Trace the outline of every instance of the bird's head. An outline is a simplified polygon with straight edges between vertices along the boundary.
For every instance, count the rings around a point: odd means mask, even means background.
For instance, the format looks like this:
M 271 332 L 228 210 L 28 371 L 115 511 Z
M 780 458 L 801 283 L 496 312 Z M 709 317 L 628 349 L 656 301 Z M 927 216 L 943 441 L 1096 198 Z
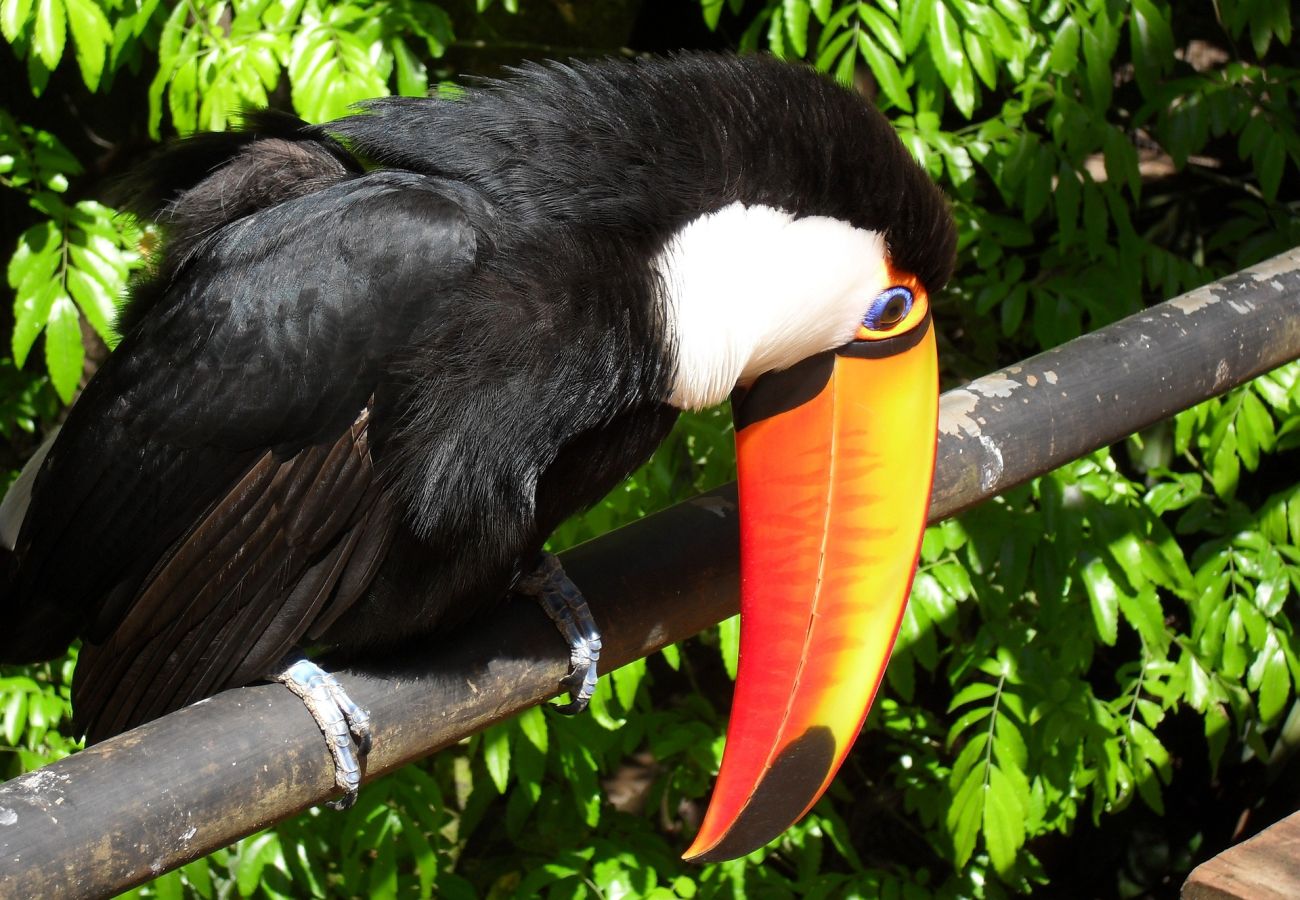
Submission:
M 709 861 L 742 855 L 774 838 L 806 812 L 825 790 L 860 729 L 884 670 L 911 583 L 928 504 L 936 441 L 937 361 L 926 284 L 893 263 L 884 235 L 829 216 L 798 217 L 767 207 L 735 204 L 690 222 L 668 245 L 658 264 L 667 298 L 668 331 L 676 357 L 670 401 L 683 408 L 700 408 L 731 397 L 736 422 L 742 540 L 742 610 L 740 667 L 723 765 L 708 813 L 687 858 Z

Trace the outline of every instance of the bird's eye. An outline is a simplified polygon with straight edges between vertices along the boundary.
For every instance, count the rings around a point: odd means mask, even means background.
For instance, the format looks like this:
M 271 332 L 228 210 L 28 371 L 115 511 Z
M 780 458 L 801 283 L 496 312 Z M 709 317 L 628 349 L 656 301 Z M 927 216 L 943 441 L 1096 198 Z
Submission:
M 928 299 L 924 289 L 904 275 L 904 283 L 896 283 L 880 292 L 871 302 L 859 325 L 855 337 L 855 341 L 876 341 L 885 340 L 910 331 L 926 320 L 928 312 Z
M 913 305 L 913 294 L 907 287 L 895 286 L 884 291 L 874 299 L 861 324 L 869 331 L 885 331 L 902 322 L 911 310 Z

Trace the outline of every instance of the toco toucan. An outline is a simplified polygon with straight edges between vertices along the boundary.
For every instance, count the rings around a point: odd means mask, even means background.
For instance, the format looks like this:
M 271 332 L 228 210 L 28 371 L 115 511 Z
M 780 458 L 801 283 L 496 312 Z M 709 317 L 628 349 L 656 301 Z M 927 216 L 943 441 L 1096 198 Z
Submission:
M 857 734 L 881 677 L 914 572 L 936 450 L 937 368 L 929 301 L 953 269 L 955 233 L 947 203 L 876 109 L 813 71 L 766 58 L 684 54 L 667 59 L 530 65 L 445 99 L 386 98 L 363 104 L 356 114 L 318 127 L 273 112 L 254 115 L 242 130 L 182 140 L 149 164 L 130 188 L 133 208 L 163 225 L 165 245 L 123 310 L 118 345 L 4 505 L 0 661 L 35 662 L 83 641 L 73 687 L 75 726 L 95 742 L 224 689 L 275 676 L 304 698 L 331 739 L 340 787 L 354 797 L 369 731 L 366 716 L 305 653 L 329 649 L 360 660 L 417 642 L 514 592 L 539 596 L 573 643 L 575 706 L 591 694 L 599 636 L 577 591 L 542 545 L 557 523 L 602 496 L 652 453 L 680 412 L 734 399 L 742 528 L 741 662 L 725 755 L 710 808 L 688 857 L 707 861 L 742 855 L 778 835 L 820 797 Z

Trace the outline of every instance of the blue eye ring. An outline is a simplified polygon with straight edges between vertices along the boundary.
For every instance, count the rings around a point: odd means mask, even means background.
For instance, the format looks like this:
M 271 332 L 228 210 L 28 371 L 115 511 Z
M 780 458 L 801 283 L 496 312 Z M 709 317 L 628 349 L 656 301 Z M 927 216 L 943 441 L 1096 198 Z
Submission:
M 872 302 L 862 322 L 863 326 L 870 331 L 884 331 L 896 326 L 905 319 L 912 310 L 914 299 L 911 289 L 901 286 L 894 286 L 880 293 Z

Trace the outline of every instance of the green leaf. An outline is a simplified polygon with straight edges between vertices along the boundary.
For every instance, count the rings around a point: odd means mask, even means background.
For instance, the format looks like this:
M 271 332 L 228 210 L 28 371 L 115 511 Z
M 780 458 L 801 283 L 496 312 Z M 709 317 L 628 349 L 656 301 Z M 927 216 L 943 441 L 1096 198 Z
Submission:
M 1134 63 L 1136 77 L 1144 93 L 1151 94 L 1155 89 L 1155 80 L 1174 55 L 1174 42 L 1169 26 L 1159 10 L 1151 0 L 1133 0 L 1130 29 L 1131 57 Z
M 810 15 L 810 8 L 808 0 L 782 0 L 784 11 L 783 19 L 785 23 L 788 36 L 795 55 L 802 57 L 807 56 L 808 46 L 807 39 Z
M 787 54 L 786 46 L 783 7 L 772 7 L 767 26 L 767 36 L 768 46 L 772 54 L 780 58 L 785 58 Z M 755 20 L 755 24 L 762 22 L 761 18 Z
M 1131 596 L 1127 594 L 1120 595 L 1119 606 L 1125 619 L 1141 637 L 1145 645 L 1154 653 L 1162 655 L 1167 651 L 1171 641 L 1171 635 L 1165 626 L 1165 615 L 1155 588 L 1148 587 Z
M 46 327 L 45 356 L 52 383 L 64 402 L 70 404 L 82 376 L 85 353 L 80 331 L 79 318 L 76 307 L 68 295 L 59 290 L 53 298 Z
M 730 679 L 735 680 L 738 669 L 739 639 L 739 616 L 733 616 L 719 623 L 720 650 L 725 669 Z
M 17 42 L 18 36 L 30 17 L 33 0 L 0 0 L 0 32 L 7 41 L 12 44 Z
M 1027 11 L 1028 7 L 1024 0 L 994 0 L 993 5 L 1001 14 L 1017 28 L 1027 33 L 1030 29 L 1029 15 Z
M 241 845 L 235 872 L 237 888 L 242 896 L 252 896 L 257 891 L 261 881 L 262 872 L 278 847 L 279 835 L 270 831 L 266 831 L 245 840 Z
M 901 0 L 902 15 L 901 28 L 901 40 L 905 54 L 909 55 L 913 53 L 927 33 L 931 12 L 935 4 L 932 0 Z
M 857 8 L 860 19 L 865 24 L 876 41 L 896 59 L 901 62 L 906 61 L 907 55 L 900 35 L 894 24 L 887 15 L 875 7 L 865 3 L 858 3 Z
M 960 566 L 946 566 L 930 571 L 919 572 L 913 582 L 911 601 L 919 604 L 925 607 L 928 617 L 942 629 L 952 627 L 952 620 L 956 612 L 956 605 L 953 599 L 939 579 L 940 569 L 960 569 Z M 952 577 L 952 573 L 946 573 L 946 577 Z
M 415 865 L 419 884 L 419 897 L 432 897 L 439 867 L 437 855 L 430 842 L 417 828 L 404 827 L 401 832 L 401 837 Z
M 94 0 L 63 0 L 66 6 L 68 24 L 75 42 L 76 57 L 84 83 L 92 92 L 97 90 L 104 67 L 107 49 L 113 41 L 112 29 L 102 9 Z
M 908 112 L 912 111 L 913 107 L 904 85 L 900 71 L 894 61 L 864 32 L 860 31 L 858 35 L 859 48 L 885 94 L 894 105 Z
M 993 713 L 993 706 L 984 706 L 967 710 L 955 720 L 949 728 L 946 744 L 951 746 L 971 727 L 989 718 Z
M 1079 49 L 1081 37 L 1081 29 L 1077 21 L 1071 17 L 1066 17 L 1060 25 L 1053 40 L 1047 63 L 1049 70 L 1060 75 L 1069 75 L 1077 69 L 1079 61 Z
M 1211 702 L 1216 696 L 1208 674 L 1205 669 L 1190 651 L 1184 651 L 1181 662 L 1184 669 L 1187 689 L 1186 696 L 1189 703 L 1195 708 L 1203 712 L 1209 708 Z
M 988 778 L 983 815 L 983 832 L 990 859 L 996 869 L 1004 874 L 1009 872 L 1016 859 L 1017 852 L 1025 841 L 1025 811 L 1011 781 L 997 765 L 989 767 Z
M 704 20 L 708 28 L 712 31 L 716 30 L 719 21 L 722 13 L 725 7 L 725 0 L 701 0 L 701 8 Z
M 953 697 L 948 706 L 949 713 L 965 704 L 990 697 L 998 692 L 997 686 L 987 682 L 972 682 L 964 687 Z
M 1240 474 L 1240 461 L 1237 451 L 1237 441 L 1235 429 L 1228 429 L 1213 458 L 1211 473 L 1211 481 L 1216 494 L 1221 497 L 1230 497 L 1235 494 Z
M 991 89 L 996 88 L 997 72 L 995 60 L 981 37 L 972 31 L 967 31 L 964 36 L 964 42 L 968 59 L 975 73 L 986 86 Z
M 11 747 L 17 747 L 22 739 L 27 727 L 27 713 L 29 693 L 25 691 L 19 690 L 10 693 L 4 707 L 2 732 L 6 742 Z
M 490 728 L 483 733 L 483 758 L 490 776 L 499 793 L 504 794 L 507 787 L 510 769 L 509 724 L 502 724 Z
M 532 707 L 520 715 L 517 720 L 523 735 L 544 757 L 548 751 L 548 729 L 545 715 L 540 707 Z
M 66 16 L 63 0 L 37 0 L 35 29 L 33 36 L 33 46 L 39 59 L 49 71 L 53 71 L 57 66 L 62 56 L 66 37 Z
M 1118 129 L 1107 127 L 1104 132 L 1103 145 L 1105 165 L 1108 179 L 1118 185 L 1126 185 L 1131 195 L 1136 198 L 1140 193 L 1141 184 L 1137 153 L 1131 141 Z
M 15 325 L 11 340 L 11 345 L 16 365 L 23 366 L 33 344 L 47 324 L 52 306 L 60 291 L 58 280 L 48 281 L 36 292 L 21 292 L 15 304 Z
M 633 661 L 619 668 L 610 674 L 610 680 L 613 684 L 613 690 L 621 708 L 626 712 L 633 710 L 637 693 L 644 676 L 646 668 L 645 658 L 641 658 Z
M 375 900 L 392 900 L 397 897 L 398 883 L 394 837 L 391 826 L 382 831 L 374 843 L 374 857 L 369 869 L 366 896 Z M 388 817 L 390 822 L 396 818 L 396 813 Z
M 112 298 L 101 282 L 88 276 L 85 272 L 77 268 L 69 268 L 67 272 L 68 288 L 73 299 L 96 333 L 111 346 L 116 343 L 117 337 L 113 328 L 113 323 L 116 313 L 116 308 Z
M 848 47 L 840 58 L 835 68 L 835 78 L 839 83 L 847 88 L 853 88 L 856 74 L 856 66 L 858 51 L 852 47 Z
M 1086 80 L 1090 103 L 1093 109 L 1104 110 L 1110 106 L 1113 86 L 1110 55 L 1101 35 L 1092 27 L 1084 27 L 1082 38 Z
M 1120 591 L 1110 574 L 1103 559 L 1094 557 L 1084 564 L 1080 572 L 1089 596 L 1091 608 L 1098 635 L 1105 644 L 1113 646 L 1117 638 Z
M 364 31 L 364 23 L 353 22 L 360 14 L 359 7 L 332 7 L 325 22 L 310 23 L 293 37 L 288 69 L 294 109 L 308 121 L 324 121 L 344 115 L 353 103 L 388 94 L 386 75 L 372 62 L 371 51 L 377 49 Z
M 977 769 L 961 780 L 946 814 L 946 826 L 952 840 L 954 861 L 958 867 L 964 866 L 972 854 L 983 822 L 985 797 L 983 771 Z
M 1266 199 L 1272 200 L 1276 198 L 1287 158 L 1286 149 L 1282 136 L 1275 132 L 1270 132 L 1267 138 L 1263 140 L 1251 156 L 1260 185 L 1260 189 Z
M 932 59 L 944 82 L 955 94 L 961 81 L 961 73 L 966 66 L 964 51 L 958 24 L 944 2 L 935 2 L 933 8 L 933 19 L 928 34 L 928 44 Z M 965 108 L 961 102 L 957 100 L 959 108 Z
M 1268 723 L 1277 718 L 1284 708 L 1290 693 L 1291 680 L 1282 649 L 1275 630 L 1270 628 L 1264 646 L 1257 653 L 1248 674 L 1249 683 L 1259 689 L 1259 713 L 1261 721 Z
M 389 43 L 393 54 L 399 94 L 407 96 L 425 96 L 428 90 L 428 80 L 426 66 L 410 50 L 402 38 L 395 38 Z
M 681 654 L 679 646 L 675 644 L 668 644 L 661 650 L 661 654 L 664 660 L 673 671 L 680 671 L 681 663 Z
M 18 245 L 7 266 L 7 278 L 9 285 L 17 291 L 20 299 L 23 294 L 28 294 L 45 285 L 53 275 L 59 263 L 59 250 L 61 246 L 61 232 L 53 221 L 47 220 L 25 230 L 19 237 Z

